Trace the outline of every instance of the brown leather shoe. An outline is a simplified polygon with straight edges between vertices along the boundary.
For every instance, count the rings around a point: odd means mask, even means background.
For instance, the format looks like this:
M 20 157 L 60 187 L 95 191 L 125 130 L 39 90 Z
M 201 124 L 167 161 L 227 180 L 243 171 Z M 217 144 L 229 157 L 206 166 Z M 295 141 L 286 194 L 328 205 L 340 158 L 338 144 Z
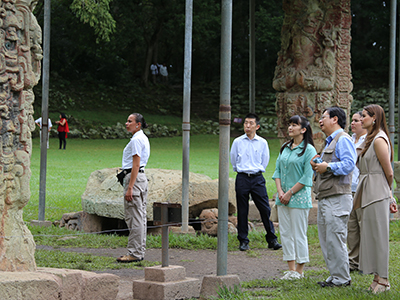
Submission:
M 118 261 L 116 262 L 123 263 L 128 263 L 139 262 L 143 260 L 143 258 L 137 258 L 133 256 L 129 255 L 123 255 L 116 259 Z

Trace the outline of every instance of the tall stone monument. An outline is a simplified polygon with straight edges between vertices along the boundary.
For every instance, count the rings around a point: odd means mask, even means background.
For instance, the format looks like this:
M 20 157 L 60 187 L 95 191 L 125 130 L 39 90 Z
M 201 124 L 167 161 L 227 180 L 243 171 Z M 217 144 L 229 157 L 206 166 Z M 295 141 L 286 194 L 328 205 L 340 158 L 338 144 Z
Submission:
M 303 115 L 309 119 L 314 134 L 314 140 L 318 153 L 322 150 L 325 138 L 319 127 L 319 120 L 325 108 L 333 106 L 338 106 L 344 109 L 349 116 L 352 99 L 350 93 L 353 87 L 351 81 L 350 52 L 351 34 L 350 36 L 351 18 L 350 0 L 283 0 L 283 8 L 285 15 L 281 33 L 281 49 L 278 54 L 277 64 L 273 81 L 273 86 L 276 91 L 276 106 L 278 118 L 278 137 L 282 140 L 288 139 L 287 131 L 289 118 L 296 114 Z
M 35 245 L 32 235 L 24 223 L 22 217 L 22 210 L 29 200 L 30 196 L 29 182 L 31 173 L 30 168 L 30 159 L 32 150 L 31 133 L 34 129 L 33 108 L 34 95 L 32 89 L 39 82 L 41 68 L 42 50 L 40 45 L 42 37 L 41 30 L 32 12 L 38 0 L 0 0 L 0 141 L 0 208 L 1 212 L 0 227 L 0 271 L 32 271 L 37 270 L 34 257 Z

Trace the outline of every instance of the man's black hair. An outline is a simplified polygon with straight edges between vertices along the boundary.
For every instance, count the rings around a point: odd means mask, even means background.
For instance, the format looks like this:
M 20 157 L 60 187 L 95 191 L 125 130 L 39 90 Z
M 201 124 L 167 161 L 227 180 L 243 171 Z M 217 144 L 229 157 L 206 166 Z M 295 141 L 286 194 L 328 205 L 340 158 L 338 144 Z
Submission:
M 256 125 L 259 125 L 260 121 L 260 120 L 257 114 L 253 113 L 249 113 L 244 117 L 244 121 L 246 118 L 255 119 L 256 121 Z
M 332 107 L 325 109 L 323 113 L 326 111 L 329 113 L 330 118 L 332 118 L 336 116 L 338 117 L 338 123 L 341 128 L 345 129 L 346 125 L 346 115 L 345 111 L 341 108 L 334 106 L 336 107 Z

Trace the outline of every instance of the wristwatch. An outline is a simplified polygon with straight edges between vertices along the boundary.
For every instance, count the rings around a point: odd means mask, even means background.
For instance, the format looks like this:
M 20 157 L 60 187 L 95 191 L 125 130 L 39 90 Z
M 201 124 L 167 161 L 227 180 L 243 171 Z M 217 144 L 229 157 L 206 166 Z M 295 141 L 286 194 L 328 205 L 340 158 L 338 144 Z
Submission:
M 330 166 L 329 167 L 329 163 L 326 169 L 327 172 L 332 172 L 332 170 Z

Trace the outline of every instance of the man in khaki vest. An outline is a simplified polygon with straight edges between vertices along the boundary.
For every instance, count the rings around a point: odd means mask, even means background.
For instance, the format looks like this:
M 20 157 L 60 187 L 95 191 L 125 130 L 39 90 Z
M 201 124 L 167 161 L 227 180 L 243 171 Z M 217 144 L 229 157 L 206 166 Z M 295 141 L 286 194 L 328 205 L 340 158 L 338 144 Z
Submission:
M 324 258 L 330 275 L 326 280 L 318 283 L 321 287 L 348 286 L 351 284 L 348 255 L 346 243 L 347 235 L 347 224 L 350 213 L 352 209 L 352 194 L 351 190 L 352 174 L 357 158 L 356 150 L 350 136 L 343 131 L 346 126 L 346 115 L 343 109 L 336 107 L 332 107 L 325 110 L 319 122 L 321 129 L 326 135 L 326 145 L 321 154 L 322 163 L 315 163 L 314 161 L 317 156 L 310 162 L 315 171 L 314 186 L 314 191 L 318 200 L 318 214 L 317 218 L 319 239 Z

